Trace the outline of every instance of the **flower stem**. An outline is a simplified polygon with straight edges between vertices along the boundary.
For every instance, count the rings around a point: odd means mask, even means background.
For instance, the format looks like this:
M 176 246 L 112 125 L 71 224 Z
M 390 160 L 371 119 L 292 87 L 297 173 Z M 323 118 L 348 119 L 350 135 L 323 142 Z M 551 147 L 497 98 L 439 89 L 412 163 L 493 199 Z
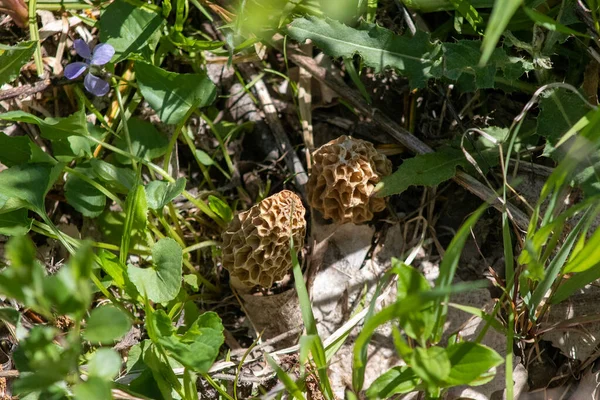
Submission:
M 37 5 L 37 0 L 30 0 L 28 6 L 29 27 L 31 40 L 36 42 L 36 48 L 34 54 L 34 59 L 37 73 L 38 77 L 42 77 L 44 73 L 40 41 L 39 32 L 37 22 L 37 17 L 36 13 Z

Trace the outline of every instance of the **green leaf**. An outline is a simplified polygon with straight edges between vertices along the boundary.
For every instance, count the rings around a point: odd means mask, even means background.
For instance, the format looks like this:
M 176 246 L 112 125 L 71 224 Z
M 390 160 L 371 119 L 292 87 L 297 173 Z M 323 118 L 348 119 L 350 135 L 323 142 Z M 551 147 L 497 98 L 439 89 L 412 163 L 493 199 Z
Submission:
M 186 181 L 185 178 L 179 178 L 175 182 L 171 183 L 164 181 L 153 181 L 147 184 L 145 188 L 147 205 L 148 204 L 149 209 L 160 210 L 175 198 L 182 193 L 185 188 Z
M 88 370 L 89 376 L 99 377 L 99 378 L 110 381 L 115 378 L 121 369 L 122 361 L 120 355 L 114 350 L 110 348 L 99 348 L 93 355 L 88 365 Z
M 209 195 L 208 200 L 210 209 L 218 215 L 221 219 L 227 223 L 231 222 L 233 218 L 233 213 L 231 209 L 227 203 L 219 198 L 213 195 Z
M 128 274 L 130 279 L 141 294 L 145 294 L 150 300 L 156 303 L 161 303 L 169 301 L 175 298 L 180 290 L 181 284 L 183 252 L 181 248 L 177 242 L 170 238 L 163 238 L 156 243 L 152 249 L 153 266 L 144 269 L 130 265 L 128 267 Z
M 26 136 L 12 137 L 0 132 L 0 163 L 1 163 L 8 167 L 28 163 L 31 157 L 31 140 Z
M 10 47 L 3 45 L 0 49 L 0 86 L 1 86 L 16 79 L 19 75 L 22 66 L 30 60 L 36 48 L 36 41 L 26 41 Z
M 110 4 L 106 9 L 102 15 L 99 22 L 100 34 L 100 41 L 112 45 L 115 50 L 115 55 L 111 61 L 115 63 L 124 60 L 132 54 L 139 54 L 146 48 L 152 37 L 163 24 L 163 20 L 159 14 L 150 11 L 122 0 L 117 0 Z
M 414 373 L 430 385 L 435 386 L 440 386 L 441 383 L 449 377 L 451 370 L 451 363 L 445 349 L 440 347 L 435 346 L 428 348 L 416 347 L 413 352 L 409 363 L 412 368 Z
M 89 134 L 87 127 L 86 119 L 84 110 L 82 107 L 80 110 L 64 118 L 50 118 L 42 119 L 31 114 L 21 111 L 13 111 L 0 114 L 0 119 L 17 122 L 23 122 L 38 125 L 40 129 L 41 136 L 50 140 L 63 140 L 75 135 L 81 136 L 85 136 Z
M 46 164 L 26 164 L 24 165 L 14 166 L 4 171 L 0 172 L 0 209 L 9 202 L 15 209 L 24 207 L 31 209 L 41 215 L 45 213 L 45 196 L 57 179 L 62 169 L 61 163 L 54 166 Z
M 561 88 L 543 93 L 539 105 L 540 111 L 537 120 L 537 134 L 547 139 L 547 143 L 544 152 L 547 155 L 553 152 L 554 148 L 561 139 L 581 118 L 585 116 L 588 109 L 580 96 L 573 92 L 565 89 Z M 559 158 L 559 154 L 553 154 L 553 158 Z
M 451 364 L 451 369 L 449 374 L 445 379 L 446 386 L 468 385 L 473 386 L 479 385 L 484 383 L 494 376 L 494 373 L 488 374 L 489 370 L 502 364 L 504 360 L 497 352 L 490 348 L 478 343 L 470 342 L 461 342 L 447 347 L 446 351 Z
M 327 54 L 336 57 L 350 58 L 359 53 L 363 59 L 365 65 L 374 68 L 376 73 L 387 67 L 393 67 L 401 74 L 408 78 L 411 87 L 423 87 L 428 79 L 434 76 L 432 70 L 441 60 L 441 46 L 430 42 L 429 36 L 421 31 L 417 31 L 416 35 L 412 36 L 408 33 L 403 36 L 396 35 L 391 31 L 375 25 L 363 24 L 357 29 L 349 27 L 333 20 L 326 20 L 314 18 L 297 18 L 288 27 L 288 34 L 297 41 L 303 42 L 309 39 Z
M 598 279 L 600 279 L 600 263 L 582 272 L 577 273 L 565 280 L 563 282 L 556 291 L 550 300 L 551 304 L 557 304 L 567 299 L 577 291 L 594 282 Z
M 98 252 L 98 255 L 102 269 L 111 277 L 115 285 L 120 288 L 124 288 L 126 283 L 125 277 L 126 269 L 123 265 L 119 263 L 118 257 L 113 253 L 103 249 Z
M 378 186 L 379 196 L 388 196 L 394 194 L 399 194 L 406 190 L 409 186 L 415 185 L 434 186 L 439 184 L 454 177 L 458 166 L 464 166 L 468 164 L 463 153 L 459 150 L 447 147 L 432 153 L 418 155 L 403 162 L 399 168 L 390 176 L 385 178 Z
M 443 11 L 455 9 L 455 4 L 456 0 L 402 0 L 406 7 L 418 10 L 425 13 Z M 470 5 L 475 8 L 488 8 L 492 6 L 494 0 L 467 0 Z M 464 1 L 458 0 L 462 3 Z
M 28 211 L 25 209 L 20 209 L 5 213 L 0 213 L 0 234 L 8 236 L 15 236 L 24 235 L 30 231 L 32 224 L 33 220 L 28 217 Z
M 107 162 L 93 157 L 90 161 L 94 173 L 98 178 L 114 187 L 114 188 L 121 193 L 129 193 L 135 185 L 135 172 L 129 168 L 125 168 L 117 167 Z
M 508 25 L 512 17 L 523 2 L 523 0 L 495 0 L 494 6 L 487 26 L 482 44 L 482 55 L 479 62 L 479 66 L 484 66 L 488 62 L 492 55 L 501 36 Z
M 387 399 L 397 394 L 409 393 L 416 389 L 421 380 L 409 366 L 399 366 L 391 369 L 381 375 L 374 381 L 366 392 L 367 398 L 372 399 Z
M 214 164 L 214 162 L 210 156 L 204 151 L 199 149 L 195 149 L 195 151 L 196 159 L 202 164 L 206 166 L 209 166 Z
M 92 218 L 99 216 L 103 211 L 106 205 L 106 196 L 92 185 L 73 174 L 68 174 L 65 185 L 65 195 L 67 202 L 83 215 Z M 78 166 L 74 170 L 84 175 L 90 175 L 91 170 L 88 163 L 87 167 L 83 166 Z
M 201 315 L 183 335 L 176 335 L 173 330 L 163 329 L 163 333 L 171 333 L 167 335 L 158 335 L 157 342 L 166 349 L 171 356 L 185 366 L 196 372 L 203 373 L 207 373 L 214 362 L 219 353 L 220 348 L 224 341 L 223 328 L 221 320 L 217 314 L 213 312 L 208 312 Z
M 132 146 L 132 154 L 138 157 L 150 160 L 163 156 L 168 151 L 168 139 L 165 135 L 158 131 L 152 123 L 136 118 L 129 118 L 128 123 L 129 133 Z M 120 138 L 115 141 L 116 146 L 128 152 L 129 148 L 124 138 Z M 131 160 L 118 154 L 116 159 L 123 164 L 131 164 Z
M 123 225 L 123 233 L 121 239 L 119 260 L 121 264 L 125 265 L 127 261 L 127 257 L 129 252 L 131 240 L 136 234 L 140 235 L 145 231 L 147 223 L 147 217 L 148 211 L 144 187 L 142 185 L 138 185 L 135 189 L 131 191 L 127 197 L 125 208 L 126 213 Z
M 173 73 L 143 62 L 136 62 L 135 69 L 140 90 L 145 99 L 157 113 L 162 122 L 169 124 L 178 124 L 192 107 L 204 107 L 212 103 L 216 96 L 216 87 L 206 74 L 181 74 Z
M 77 383 L 73 388 L 74 398 L 77 400 L 112 400 L 113 398 L 111 390 L 112 388 L 112 382 L 100 378 L 91 376 L 87 381 Z
M 94 309 L 88 318 L 84 334 L 85 339 L 91 342 L 98 343 L 104 343 L 109 344 L 122 337 L 128 332 L 131 327 L 131 322 L 126 314 L 121 310 L 113 306 L 103 306 Z
M 523 9 L 527 15 L 537 24 L 549 30 L 563 33 L 569 35 L 574 35 L 587 38 L 590 38 L 590 36 L 572 29 L 558 22 L 551 18 L 528 7 L 523 7 Z

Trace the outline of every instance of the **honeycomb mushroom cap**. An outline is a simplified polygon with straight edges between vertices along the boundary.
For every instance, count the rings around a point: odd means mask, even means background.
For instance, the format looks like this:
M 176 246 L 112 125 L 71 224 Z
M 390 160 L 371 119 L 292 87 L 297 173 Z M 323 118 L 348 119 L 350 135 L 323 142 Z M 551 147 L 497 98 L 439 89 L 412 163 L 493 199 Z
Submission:
M 239 282 L 244 286 L 251 287 L 257 285 L 267 288 L 271 287 L 273 283 L 284 278 L 292 266 L 290 251 L 290 234 L 293 235 L 295 252 L 299 252 L 303 245 L 306 228 L 305 209 L 299 197 L 291 191 L 284 190 L 263 200 L 247 211 L 237 214 L 223 234 L 222 259 L 223 266 L 229 271 L 233 282 Z
M 370 221 L 373 217 L 374 213 L 382 211 L 385 207 L 385 199 L 373 197 L 375 187 L 383 177 L 391 174 L 392 165 L 385 155 L 377 152 L 372 143 L 346 136 L 342 136 L 318 148 L 313 154 L 314 161 L 311 174 L 307 184 L 308 201 L 313 208 L 321 212 L 324 218 L 341 223 L 352 222 L 358 224 Z

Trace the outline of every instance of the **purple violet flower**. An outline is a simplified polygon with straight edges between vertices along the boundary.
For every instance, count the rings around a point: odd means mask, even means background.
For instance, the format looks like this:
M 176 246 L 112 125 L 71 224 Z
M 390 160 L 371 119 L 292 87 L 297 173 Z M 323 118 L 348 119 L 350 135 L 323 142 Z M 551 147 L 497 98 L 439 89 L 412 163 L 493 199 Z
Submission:
M 97 96 L 103 96 L 108 93 L 110 87 L 108 82 L 92 74 L 92 72 L 98 71 L 100 67 L 108 63 L 115 53 L 115 49 L 109 44 L 97 44 L 92 51 L 86 42 L 80 38 L 74 41 L 74 46 L 77 54 L 85 59 L 85 62 L 76 62 L 66 65 L 64 72 L 64 76 L 70 80 L 76 79 L 83 74 L 86 70 L 90 70 L 84 79 L 84 86 L 87 91 Z

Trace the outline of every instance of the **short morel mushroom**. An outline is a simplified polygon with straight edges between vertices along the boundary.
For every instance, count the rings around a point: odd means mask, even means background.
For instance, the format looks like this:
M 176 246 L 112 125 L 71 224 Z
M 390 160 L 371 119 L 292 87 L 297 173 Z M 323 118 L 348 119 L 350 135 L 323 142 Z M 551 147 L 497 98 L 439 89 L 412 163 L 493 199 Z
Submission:
M 299 197 L 291 191 L 284 190 L 265 199 L 248 210 L 236 215 L 223 235 L 222 258 L 223 265 L 230 273 L 233 286 L 251 287 L 258 285 L 264 288 L 270 288 L 274 282 L 282 280 L 292 267 L 292 262 L 290 252 L 290 235 L 293 236 L 295 252 L 299 252 L 303 246 L 306 228 L 305 209 Z
M 339 223 L 351 223 L 359 224 L 372 220 L 374 213 L 382 211 L 385 207 L 385 199 L 373 196 L 376 184 L 380 182 L 381 178 L 391 174 L 392 165 L 385 155 L 377 152 L 372 143 L 346 136 L 342 136 L 318 148 L 313 154 L 314 161 L 311 174 L 307 184 L 308 201 L 312 207 L 322 213 L 323 217 Z

